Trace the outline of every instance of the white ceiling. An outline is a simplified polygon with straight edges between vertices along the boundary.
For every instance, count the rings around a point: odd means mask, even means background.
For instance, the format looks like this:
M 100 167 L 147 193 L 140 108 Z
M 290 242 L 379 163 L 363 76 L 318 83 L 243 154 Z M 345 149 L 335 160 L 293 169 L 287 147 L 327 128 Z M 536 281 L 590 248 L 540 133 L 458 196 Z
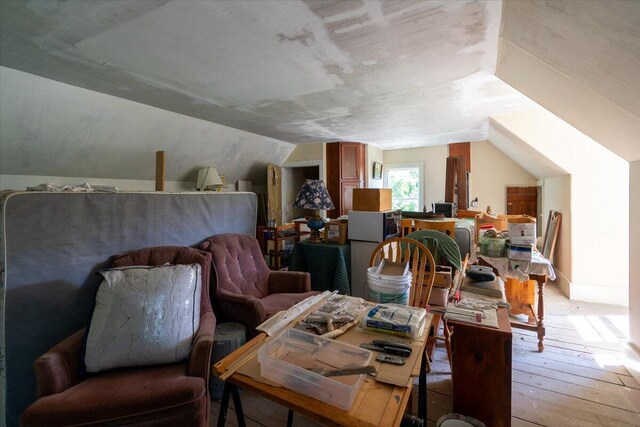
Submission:
M 344 140 L 367 142 L 386 149 L 444 144 L 451 142 L 487 139 L 488 116 L 532 108 L 533 103 L 494 76 L 502 5 L 497 1 L 139 1 L 47 1 L 3 1 L 0 25 L 0 65 L 292 143 Z

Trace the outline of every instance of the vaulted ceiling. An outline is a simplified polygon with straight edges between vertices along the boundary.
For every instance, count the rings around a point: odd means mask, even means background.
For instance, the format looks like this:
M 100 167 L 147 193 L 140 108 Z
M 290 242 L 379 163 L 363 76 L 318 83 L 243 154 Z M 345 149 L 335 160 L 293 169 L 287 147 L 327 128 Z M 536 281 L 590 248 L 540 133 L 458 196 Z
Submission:
M 451 142 L 487 139 L 488 117 L 538 107 L 513 87 L 629 161 L 640 159 L 640 102 L 640 1 L 494 1 L 306 0 L 230 1 L 123 0 L 114 1 L 4 0 L 0 3 L 0 65 L 294 144 L 354 139 L 387 149 L 444 144 Z
M 502 3 L 495 1 L 180 1 L 134 0 L 104 1 L 2 1 L 0 65 L 292 143 L 346 140 L 368 142 L 385 149 L 487 139 L 488 116 L 531 108 L 533 103 L 495 76 Z

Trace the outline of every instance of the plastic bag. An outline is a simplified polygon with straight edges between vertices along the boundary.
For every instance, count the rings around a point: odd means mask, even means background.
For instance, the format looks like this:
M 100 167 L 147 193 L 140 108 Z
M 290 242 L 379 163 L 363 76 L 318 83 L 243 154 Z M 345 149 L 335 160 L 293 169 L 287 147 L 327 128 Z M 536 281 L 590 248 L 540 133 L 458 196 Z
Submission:
M 427 311 L 425 309 L 395 304 L 377 304 L 370 309 L 363 318 L 360 323 L 361 328 L 384 332 L 415 339 L 420 337 L 424 330 Z

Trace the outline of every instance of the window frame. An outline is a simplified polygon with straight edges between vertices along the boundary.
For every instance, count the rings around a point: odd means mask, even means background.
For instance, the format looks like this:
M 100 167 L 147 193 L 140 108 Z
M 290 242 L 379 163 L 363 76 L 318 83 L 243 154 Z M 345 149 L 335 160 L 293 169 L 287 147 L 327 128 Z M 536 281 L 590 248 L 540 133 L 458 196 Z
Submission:
M 384 188 L 390 188 L 388 179 L 388 175 L 389 171 L 395 170 L 418 169 L 419 188 L 418 207 L 418 211 L 421 211 L 424 204 L 424 196 L 425 192 L 424 183 L 424 162 L 411 162 L 409 163 L 399 163 L 385 164 L 383 170 L 383 184 Z

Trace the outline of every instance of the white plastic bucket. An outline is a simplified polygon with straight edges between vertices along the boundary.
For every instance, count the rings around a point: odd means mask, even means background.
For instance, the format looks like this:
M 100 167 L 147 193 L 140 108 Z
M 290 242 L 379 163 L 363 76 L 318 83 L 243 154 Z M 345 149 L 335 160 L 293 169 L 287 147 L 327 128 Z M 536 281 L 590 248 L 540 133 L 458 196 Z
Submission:
M 399 304 L 408 306 L 411 283 L 411 272 L 404 276 L 394 276 L 382 275 L 375 273 L 376 267 L 370 267 L 367 272 L 368 295 L 369 294 L 368 300 L 374 302 Z

